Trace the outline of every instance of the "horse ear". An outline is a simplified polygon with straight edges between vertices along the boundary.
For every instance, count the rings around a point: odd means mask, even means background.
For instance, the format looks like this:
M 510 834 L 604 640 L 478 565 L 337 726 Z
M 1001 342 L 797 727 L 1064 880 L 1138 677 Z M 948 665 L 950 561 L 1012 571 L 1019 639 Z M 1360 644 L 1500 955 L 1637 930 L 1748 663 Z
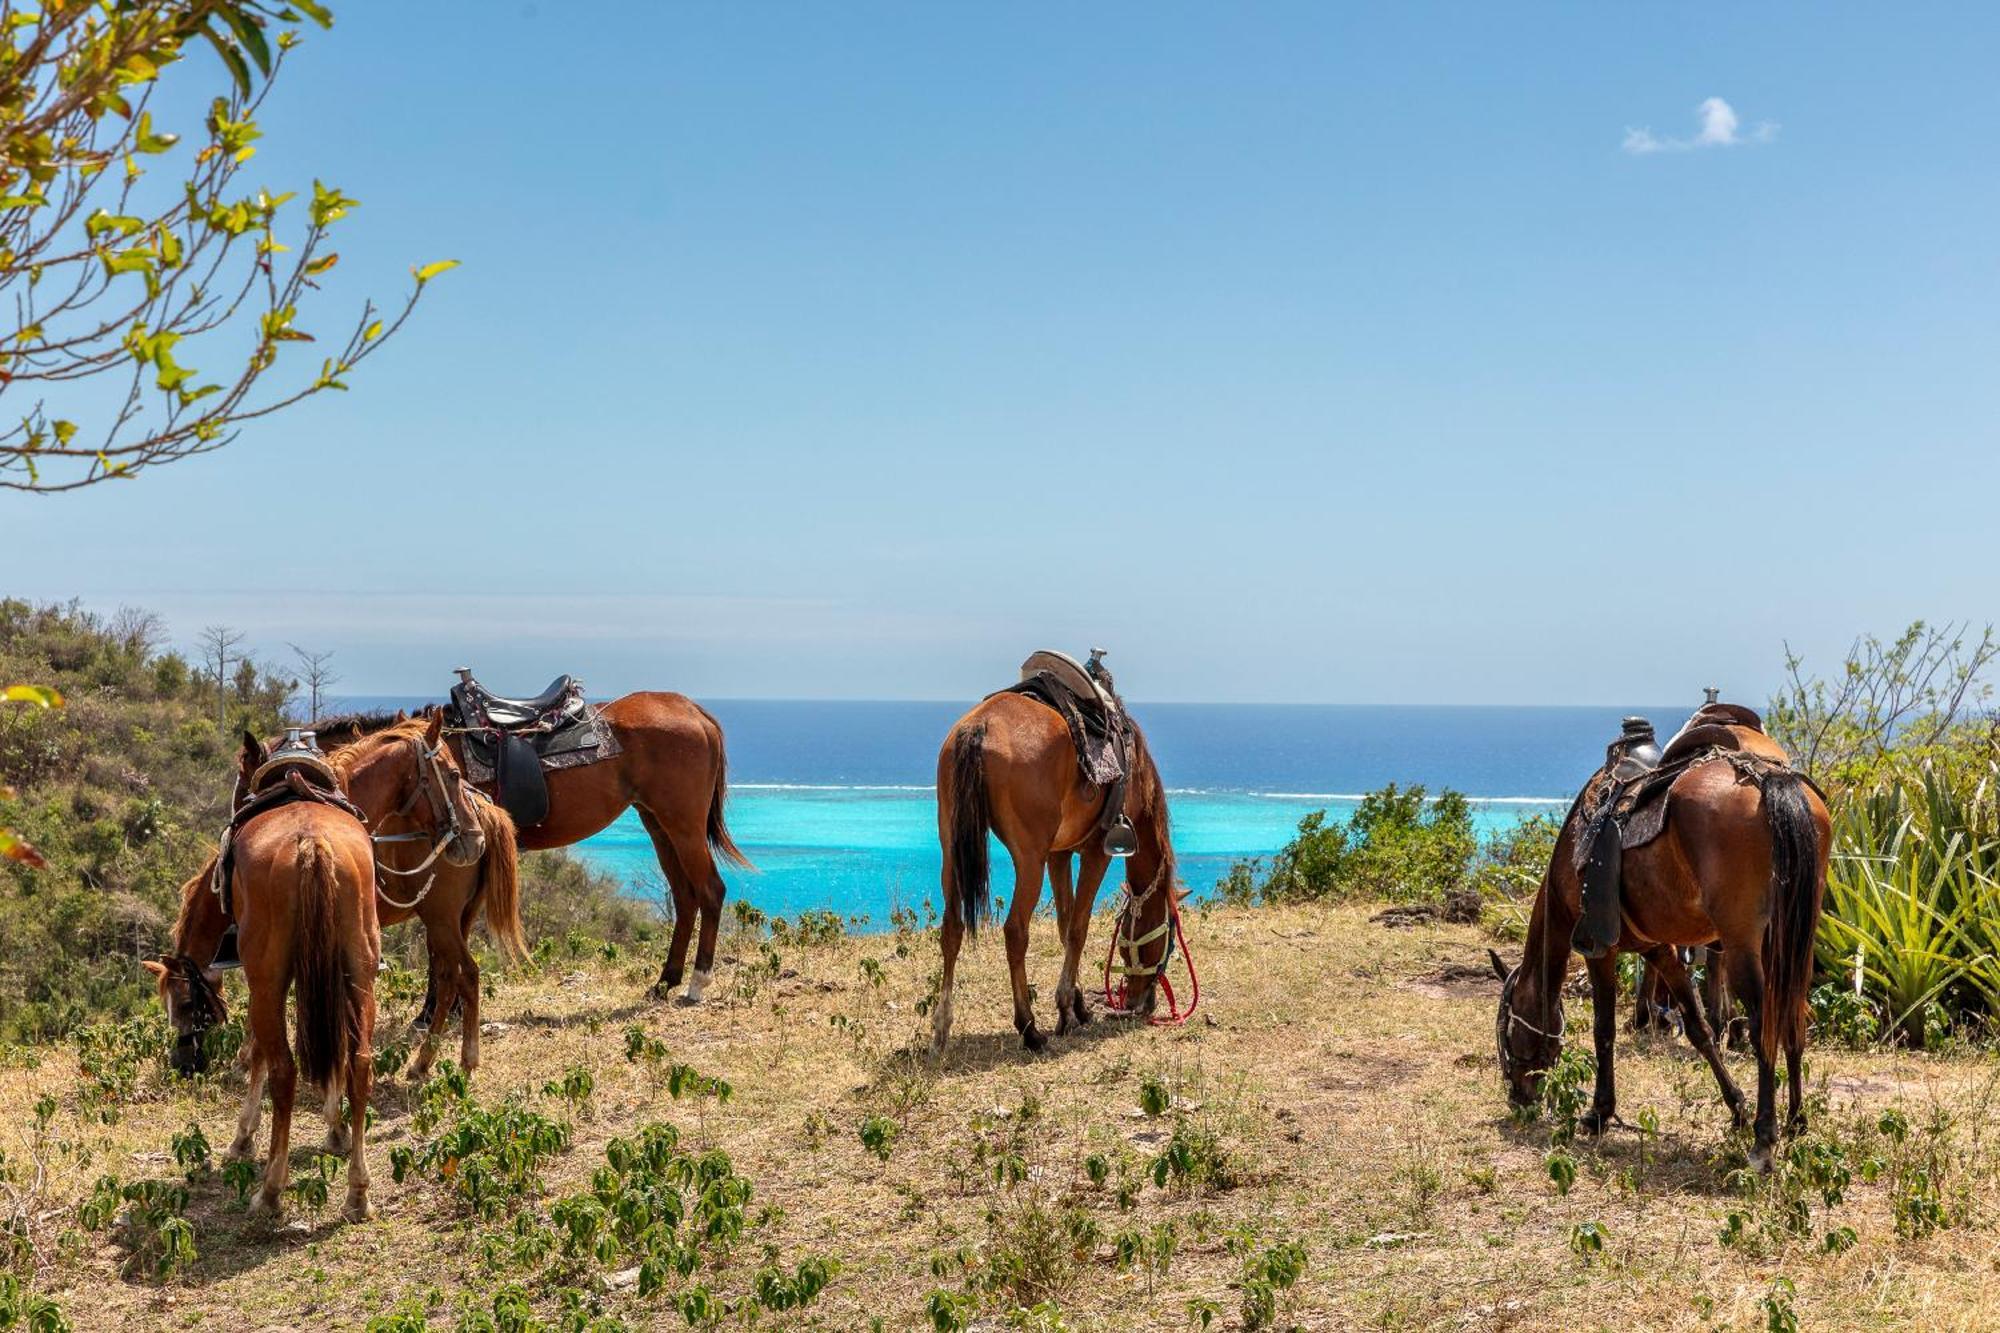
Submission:
M 252 733 L 246 730 L 243 734 L 240 756 L 240 767 L 246 776 L 252 773 L 266 761 L 268 754 L 261 740 Z
M 398 723 L 406 722 L 409 718 L 408 710 L 399 708 L 396 713 L 395 720 Z
M 1508 975 L 1508 970 L 1497 952 L 1489 947 L 1488 954 L 1492 969 L 1497 979 L 1504 983 Z
M 427 710 L 426 742 L 434 747 L 440 741 L 443 727 L 443 716 L 441 710 Z
M 143 961 L 142 966 L 158 980 L 164 980 L 169 974 L 169 969 L 164 959 L 148 959 Z

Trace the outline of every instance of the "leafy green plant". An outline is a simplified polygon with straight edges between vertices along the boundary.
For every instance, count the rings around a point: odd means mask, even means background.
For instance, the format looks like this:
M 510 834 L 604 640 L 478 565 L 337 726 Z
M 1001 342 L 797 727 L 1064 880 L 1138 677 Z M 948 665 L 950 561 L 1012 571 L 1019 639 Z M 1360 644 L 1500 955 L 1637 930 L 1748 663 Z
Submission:
M 885 1162 L 889 1159 L 900 1128 L 894 1120 L 880 1115 L 871 1115 L 863 1121 L 859 1131 L 859 1138 L 865 1148 L 880 1160 Z

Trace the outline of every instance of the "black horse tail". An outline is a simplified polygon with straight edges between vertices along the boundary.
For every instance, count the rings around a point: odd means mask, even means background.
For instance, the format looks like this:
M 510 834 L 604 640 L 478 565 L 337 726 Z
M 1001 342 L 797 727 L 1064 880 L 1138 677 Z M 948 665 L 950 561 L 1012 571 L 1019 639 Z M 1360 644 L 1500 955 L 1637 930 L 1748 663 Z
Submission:
M 296 864 L 298 888 L 295 946 L 297 1006 L 295 1039 L 299 1069 L 310 1082 L 325 1087 L 345 1069 L 349 1054 L 359 1047 L 361 994 L 353 976 L 349 952 L 337 928 L 338 869 L 333 850 L 321 835 L 311 834 L 299 838 Z
M 725 808 L 727 796 L 727 763 L 725 738 L 719 722 L 706 710 L 697 706 L 713 735 L 715 746 L 715 780 L 706 819 L 706 839 L 712 850 L 721 858 L 743 869 L 753 869 L 752 863 L 734 842 L 725 822 Z
M 957 913 L 968 936 L 976 934 L 977 926 L 991 916 L 988 839 L 990 818 L 984 766 L 985 726 L 981 724 L 956 731 L 951 742 L 948 763 L 949 791 L 940 795 L 949 800 L 946 858 L 946 914 Z
M 1822 905 L 1818 828 L 1805 795 L 1810 785 L 1796 772 L 1781 769 L 1767 772 L 1759 783 L 1772 840 L 1771 881 L 1773 896 L 1762 949 L 1765 978 L 1760 1043 L 1773 1057 L 1780 1050 L 1796 1050 L 1804 1044 L 1808 995 L 1813 978 L 1815 938 Z

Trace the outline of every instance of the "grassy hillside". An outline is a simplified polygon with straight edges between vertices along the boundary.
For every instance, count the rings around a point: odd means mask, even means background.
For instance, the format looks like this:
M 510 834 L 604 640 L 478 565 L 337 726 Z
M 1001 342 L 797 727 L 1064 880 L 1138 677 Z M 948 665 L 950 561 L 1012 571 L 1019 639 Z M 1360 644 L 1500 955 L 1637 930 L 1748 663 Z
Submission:
M 249 1219 L 229 1179 L 192 1146 L 226 1144 L 242 1084 L 233 1070 L 197 1086 L 166 1081 L 154 1031 L 131 1034 L 136 1064 L 114 1033 L 14 1057 L 0 1080 L 0 1130 L 34 1291 L 57 1301 L 77 1327 L 505 1328 L 724 1327 L 959 1328 L 1987 1328 L 2000 1321 L 1994 1095 L 2000 1071 L 1989 1055 L 1813 1049 L 1814 1128 L 1771 1181 L 1750 1180 L 1707 1073 L 1683 1042 L 1621 1039 L 1622 1128 L 1600 1143 L 1566 1142 L 1564 1107 L 1529 1125 L 1508 1118 L 1492 1060 L 1494 993 L 1476 928 L 1436 923 L 1389 930 L 1356 905 L 1215 908 L 1189 921 L 1207 989 L 1197 1020 L 1178 1031 L 1103 1021 L 1029 1057 L 1009 1026 L 1000 940 L 983 938 L 962 963 L 956 1039 L 941 1066 L 921 1055 L 937 953 L 933 935 L 731 934 L 710 1005 L 689 1010 L 644 999 L 654 958 L 593 948 L 496 980 L 482 1065 L 463 1100 L 446 1077 L 421 1090 L 384 1080 L 372 1148 L 379 1220 L 344 1226 L 305 1193 L 279 1227 Z M 651 1159 L 716 1236 L 680 1250 L 690 1266 L 651 1265 L 586 1206 L 593 1181 L 625 1191 L 641 1169 L 613 1142 L 651 1125 L 675 1126 L 680 1151 Z M 1031 975 L 1046 991 L 1058 969 L 1051 927 L 1038 920 Z M 387 975 L 387 1024 L 410 1016 L 417 978 Z M 310 1185 L 314 1121 L 304 1114 L 294 1164 Z M 514 1151 L 510 1161 L 479 1146 L 496 1123 Z M 772 1298 L 756 1311 L 727 1304 L 759 1289 Z
M 73 605 L 42 606 L 0 598 L 0 681 L 55 686 L 67 701 L 60 710 L 0 705 L 0 826 L 24 835 L 50 863 L 45 870 L 0 860 L 0 1040 L 29 1040 L 67 1032 L 79 1024 L 138 1013 L 153 1002 L 136 961 L 165 947 L 182 882 L 205 860 L 225 819 L 237 738 L 245 728 L 268 735 L 281 726 L 295 685 L 280 672 L 241 663 L 221 690 L 178 652 L 161 650 L 161 624 L 141 611 L 100 618 Z M 617 899 L 615 882 L 565 858 L 542 855 L 524 861 L 524 910 L 537 937 L 583 928 L 600 938 L 631 939 L 646 925 L 646 911 Z M 396 944 L 414 951 L 417 937 L 409 931 Z

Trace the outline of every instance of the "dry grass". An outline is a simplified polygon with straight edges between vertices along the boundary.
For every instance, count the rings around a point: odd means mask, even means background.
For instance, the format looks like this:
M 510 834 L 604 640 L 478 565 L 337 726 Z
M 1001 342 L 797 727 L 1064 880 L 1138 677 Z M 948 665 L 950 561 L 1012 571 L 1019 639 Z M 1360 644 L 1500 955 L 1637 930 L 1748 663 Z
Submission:
M 1846 1202 L 1829 1211 L 1815 1200 L 1809 1236 L 1748 1247 L 1719 1240 L 1730 1211 L 1747 1209 L 1729 1177 L 1742 1158 L 1705 1070 L 1681 1042 L 1621 1040 L 1621 1112 L 1635 1125 L 1647 1107 L 1658 1132 L 1620 1131 L 1574 1149 L 1579 1171 L 1568 1195 L 1557 1194 L 1544 1165 L 1549 1128 L 1509 1121 L 1491 1057 L 1495 986 L 1479 977 L 1485 940 L 1469 927 L 1380 928 L 1358 909 L 1213 910 L 1189 925 L 1208 988 L 1197 1022 L 1178 1031 L 1101 1022 L 1030 1057 L 1010 1027 L 1000 939 L 983 937 L 962 962 L 955 1039 L 941 1067 L 923 1059 L 918 1011 L 937 963 L 932 936 L 872 937 L 783 951 L 778 976 L 760 973 L 757 946 L 734 938 L 707 1007 L 686 1010 L 642 999 L 653 959 L 562 961 L 498 980 L 475 1091 L 484 1102 L 518 1090 L 551 1116 L 562 1106 L 539 1092 L 546 1080 L 581 1065 L 597 1080 L 571 1146 L 547 1174 L 552 1192 L 583 1184 L 611 1136 L 661 1118 L 728 1152 L 776 1212 L 711 1286 L 740 1292 L 764 1242 L 840 1260 L 838 1280 L 807 1314 L 765 1316 L 764 1326 L 926 1328 L 925 1299 L 1010 1250 L 1023 1257 L 1011 1291 L 1058 1305 L 1070 1329 L 1194 1328 L 1189 1302 L 1213 1301 L 1221 1328 L 1241 1321 L 1234 1234 L 1303 1242 L 1310 1258 L 1278 1321 L 1310 1328 L 1765 1327 L 1774 1281 L 1788 1278 L 1803 1328 L 1990 1328 L 2000 1321 L 1993 1060 L 1816 1049 L 1812 1067 L 1823 1115 L 1858 1164 Z M 39 1256 L 35 1288 L 59 1300 L 78 1327 L 353 1328 L 403 1298 L 438 1293 L 437 1326 L 452 1326 L 455 1298 L 517 1280 L 551 1314 L 543 1270 L 484 1266 L 479 1239 L 507 1222 L 467 1223 L 434 1185 L 389 1181 L 388 1152 L 413 1140 L 410 1090 L 386 1080 L 373 1142 L 379 1220 L 351 1227 L 326 1216 L 276 1227 L 251 1220 L 212 1174 L 191 1186 L 198 1260 L 165 1286 L 128 1268 L 121 1244 L 75 1227 L 73 1207 L 97 1175 L 172 1177 L 170 1135 L 195 1120 L 218 1148 L 228 1140 L 239 1080 L 190 1094 L 149 1074 L 115 1126 L 80 1119 L 73 1057 L 46 1051 L 40 1068 L 0 1073 L 0 1146 L 29 1190 L 34 1102 L 50 1092 L 63 1104 L 43 1144 L 50 1174 L 23 1201 Z M 1939 1189 L 1964 1215 L 1924 1239 L 1898 1238 L 1886 1181 L 1863 1182 L 1858 1162 L 1883 1146 L 1870 1127 L 1893 1104 L 1941 1151 Z M 624 1057 L 624 1029 L 637 1022 L 665 1042 L 673 1058 L 733 1083 L 734 1099 L 702 1111 L 671 1097 Z M 1177 1117 L 1221 1146 L 1234 1179 L 1229 1189 L 1162 1191 L 1145 1176 Z M 1179 1248 L 1163 1273 L 1118 1268 L 1114 1237 L 1168 1219 L 1178 1224 Z M 683 1326 L 672 1306 L 620 1287 L 602 1293 L 603 1308 L 638 1328 Z M 1100 1229 L 1081 1257 L 1041 1225 L 1075 1209 Z M 1048 923 L 1039 921 L 1031 974 L 1050 995 L 1057 964 Z M 863 1145 L 859 1128 L 871 1116 L 899 1126 L 885 1162 Z M 1177 1108 L 1156 1120 L 1138 1110 L 1145 1080 L 1164 1083 Z M 1571 1237 L 1587 1221 L 1602 1226 L 1603 1252 L 1579 1256 Z M 985 1294 L 981 1327 L 1005 1328 L 1009 1296 Z M 1854 1229 L 1853 1247 L 1830 1255 L 1819 1238 L 1837 1225 Z M 1088 1180 L 1093 1155 L 1112 1168 L 1103 1188 Z

